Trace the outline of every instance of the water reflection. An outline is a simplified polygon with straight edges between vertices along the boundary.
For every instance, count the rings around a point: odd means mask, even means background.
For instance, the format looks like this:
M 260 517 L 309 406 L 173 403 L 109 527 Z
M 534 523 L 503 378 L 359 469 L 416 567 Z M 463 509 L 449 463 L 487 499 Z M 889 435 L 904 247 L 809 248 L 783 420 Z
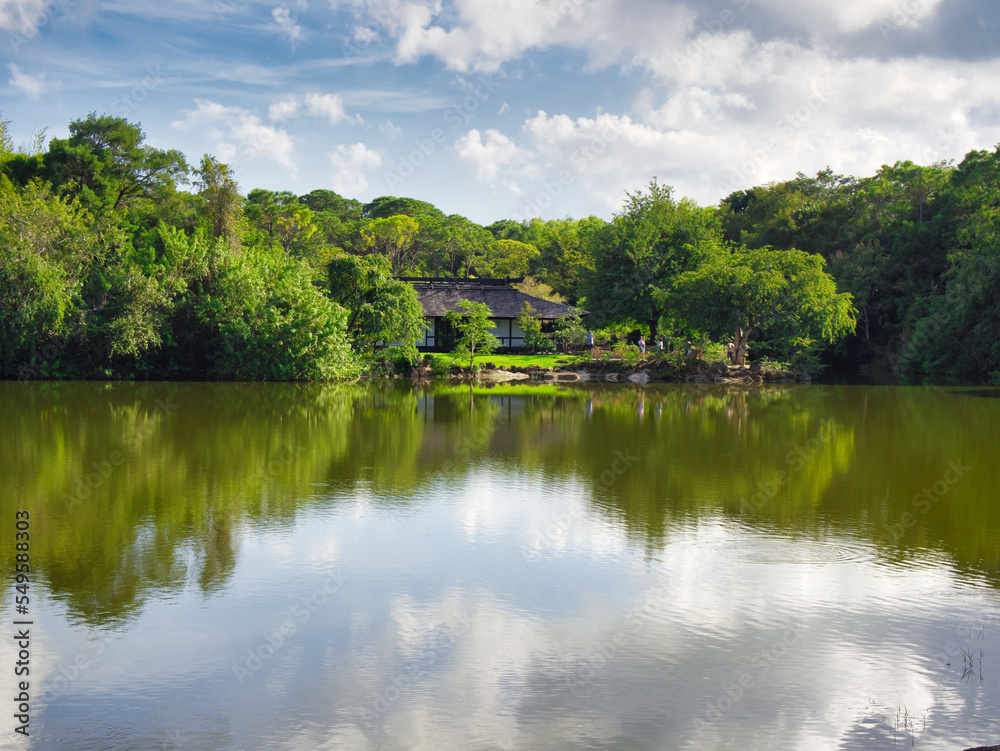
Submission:
M 579 514 L 599 513 L 621 527 L 651 555 L 662 548 L 678 521 L 721 512 L 736 520 L 812 538 L 831 530 L 863 536 L 890 561 L 945 549 L 961 567 L 997 580 L 999 527 L 988 470 L 992 466 L 996 406 L 931 389 L 819 387 L 756 390 L 670 387 L 642 390 L 433 387 L 375 384 L 356 386 L 245 384 L 3 384 L 2 483 L 9 491 L 3 503 L 34 508 L 37 558 L 54 597 L 65 599 L 75 616 L 95 625 L 130 616 L 150 591 L 163 592 L 194 580 L 206 594 L 224 585 L 237 562 L 241 527 L 287 529 L 306 508 L 343 502 L 353 491 L 366 490 L 380 506 L 413 504 L 429 482 L 468 482 L 478 461 L 488 458 L 509 469 L 539 474 L 553 488 L 581 487 Z
M 988 742 L 971 731 L 997 733 L 997 678 L 982 666 L 998 648 L 1000 521 L 991 487 L 997 403 L 945 389 L 849 387 L 730 389 L 715 387 L 469 387 L 373 383 L 358 385 L 182 384 L 0 384 L 2 514 L 32 510 L 32 558 L 40 586 L 42 737 L 33 748 L 95 748 L 289 749 L 294 748 L 882 748 L 905 737 L 929 749 Z

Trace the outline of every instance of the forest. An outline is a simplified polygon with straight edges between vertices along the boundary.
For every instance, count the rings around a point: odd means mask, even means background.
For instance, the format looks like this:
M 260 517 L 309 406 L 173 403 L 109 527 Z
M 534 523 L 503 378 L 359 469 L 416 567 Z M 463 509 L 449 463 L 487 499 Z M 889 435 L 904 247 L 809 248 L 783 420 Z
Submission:
M 523 291 L 581 307 L 600 341 L 637 333 L 719 342 L 743 338 L 756 356 L 864 377 L 957 377 L 970 382 L 1000 381 L 1000 240 L 1000 148 L 969 152 L 959 164 L 896 162 L 867 177 L 837 176 L 830 169 L 732 193 L 713 206 L 700 206 L 655 180 L 627 194 L 613 218 L 497 220 L 486 227 L 415 198 L 384 196 L 365 204 L 320 188 L 302 196 L 255 187 L 244 194 L 229 166 L 208 155 L 192 165 L 181 152 L 148 146 L 140 125 L 93 113 L 69 124 L 69 135 L 15 148 L 5 120 L 0 127 L 0 377 L 26 379 L 336 380 L 414 362 L 423 319 L 415 291 L 399 276 L 524 277 Z

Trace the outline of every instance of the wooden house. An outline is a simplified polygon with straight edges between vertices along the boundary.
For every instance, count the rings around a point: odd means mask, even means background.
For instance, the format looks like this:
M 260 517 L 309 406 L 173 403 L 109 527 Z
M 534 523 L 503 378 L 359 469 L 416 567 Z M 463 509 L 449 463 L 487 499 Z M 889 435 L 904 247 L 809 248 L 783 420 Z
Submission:
M 501 343 L 498 351 L 515 350 L 524 347 L 524 333 L 516 322 L 525 302 L 530 303 L 541 320 L 543 332 L 551 332 L 559 319 L 569 315 L 585 315 L 586 311 L 526 294 L 512 286 L 524 279 L 468 279 L 409 277 L 399 278 L 412 284 L 419 297 L 427 323 L 424 338 L 417 346 L 422 351 L 451 351 L 455 345 L 455 333 L 445 317 L 449 312 L 461 310 L 457 304 L 464 300 L 482 303 L 489 307 L 494 325 L 492 332 Z

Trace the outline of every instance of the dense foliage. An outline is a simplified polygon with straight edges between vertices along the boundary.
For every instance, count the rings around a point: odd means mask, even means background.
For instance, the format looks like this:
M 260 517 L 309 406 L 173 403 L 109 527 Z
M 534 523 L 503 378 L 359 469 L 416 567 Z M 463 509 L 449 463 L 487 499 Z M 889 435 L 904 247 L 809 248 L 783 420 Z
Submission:
M 587 309 L 586 327 L 606 335 L 747 341 L 755 353 L 779 358 L 810 357 L 849 369 L 983 378 L 1000 376 L 1000 316 L 996 293 L 1000 280 L 1000 150 L 970 152 L 960 165 L 896 163 L 862 179 L 822 172 L 732 193 L 714 207 L 701 207 L 654 180 L 645 189 L 627 194 L 622 209 L 608 222 L 598 218 L 496 222 L 486 227 L 417 199 L 384 195 L 365 205 L 322 188 L 302 196 L 257 188 L 243 195 L 229 166 L 206 154 L 194 168 L 180 152 L 149 146 L 139 125 L 93 113 L 70 124 L 68 137 L 17 150 L 0 122 L 0 376 L 10 378 L 162 378 L 307 379 L 352 377 L 391 345 L 398 359 L 414 361 L 423 323 L 418 299 L 400 276 L 525 277 L 521 290 Z M 561 342 L 579 339 L 584 329 L 576 321 L 556 337 Z

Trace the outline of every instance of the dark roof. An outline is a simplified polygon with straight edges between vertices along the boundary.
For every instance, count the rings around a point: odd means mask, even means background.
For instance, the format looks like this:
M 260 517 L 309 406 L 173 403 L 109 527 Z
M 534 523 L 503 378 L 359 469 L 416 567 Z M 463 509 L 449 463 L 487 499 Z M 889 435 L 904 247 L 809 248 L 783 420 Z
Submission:
M 467 300 L 487 304 L 493 318 L 517 318 L 525 301 L 529 302 L 535 310 L 535 315 L 544 319 L 555 319 L 570 315 L 586 315 L 586 311 L 562 304 L 531 296 L 511 287 L 479 285 L 462 280 L 452 283 L 437 282 L 413 284 L 424 310 L 424 315 L 429 318 L 442 317 L 449 312 L 461 310 L 456 306 L 460 301 Z

